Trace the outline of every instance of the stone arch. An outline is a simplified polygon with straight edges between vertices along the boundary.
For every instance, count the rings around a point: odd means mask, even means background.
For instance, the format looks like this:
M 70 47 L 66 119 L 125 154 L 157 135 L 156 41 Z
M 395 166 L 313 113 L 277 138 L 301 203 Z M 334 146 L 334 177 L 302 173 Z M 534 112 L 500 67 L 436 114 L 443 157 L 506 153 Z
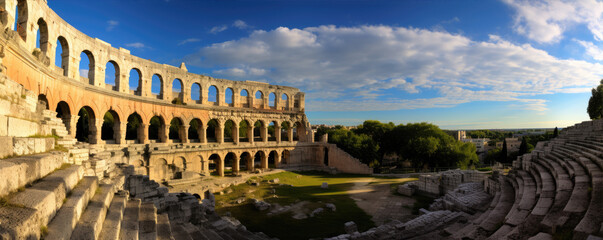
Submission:
M 283 150 L 283 151 L 281 155 L 281 159 L 280 164 L 289 164 L 290 160 L 290 151 L 288 150 Z
M 168 179 L 169 178 L 168 176 L 169 168 L 167 160 L 163 158 L 159 158 L 152 161 L 151 167 L 152 167 L 154 176 L 150 176 L 151 179 L 155 179 L 160 181 L 164 181 Z
M 142 84 L 143 86 L 142 77 L 142 73 L 140 69 L 136 68 L 132 68 L 129 73 L 128 86 L 128 92 L 134 95 L 141 96 L 142 96 Z
M 275 121 L 270 121 L 267 127 L 267 133 L 268 141 L 277 141 L 276 136 L 277 138 L 277 134 L 276 131 L 279 130 L 279 126 L 277 122 Z
M 170 140 L 174 142 L 186 142 L 185 139 L 186 141 L 185 134 L 186 136 L 185 130 L 184 123 L 181 118 L 177 117 L 174 117 L 170 122 L 169 130 L 169 134 L 168 135 Z
M 213 153 L 208 159 L 208 170 L 210 173 L 217 173 L 217 175 L 222 176 L 224 175 L 223 167 L 221 158 L 219 154 Z
M 278 167 L 280 163 L 280 159 L 279 154 L 276 150 L 271 150 L 268 156 L 267 164 L 268 162 L 268 168 L 274 168 Z
M 259 90 L 255 92 L 254 97 L 255 95 L 254 104 L 255 106 L 253 107 L 261 109 L 264 108 L 264 93 L 260 90 Z
M 239 124 L 239 142 L 250 142 L 250 141 L 253 137 L 253 125 L 251 125 L 249 121 L 245 119 L 243 119 Z
M 224 142 L 234 142 L 235 137 L 238 135 L 238 127 L 236 123 L 232 120 L 227 120 L 224 125 Z
M 43 18 L 39 18 L 37 22 L 38 28 L 38 35 L 39 41 L 37 41 L 37 43 L 43 55 L 46 56 L 48 51 L 49 43 L 49 36 L 48 27 L 46 22 Z
M 202 89 L 200 84 L 198 83 L 193 83 L 191 86 L 191 100 L 195 101 L 194 102 L 199 104 L 202 103 Z
M 239 160 L 239 171 L 253 171 L 253 159 L 252 155 L 248 152 L 244 151 L 246 152 L 241 153 Z
M 38 100 L 37 104 L 38 108 L 42 108 L 46 110 L 49 110 L 49 102 L 45 94 L 39 94 L 38 96 Z
M 226 105 L 231 106 L 231 107 L 234 106 L 234 90 L 231 88 L 229 87 L 225 89 L 225 100 L 224 100 Z
M 57 105 L 56 110 L 55 110 L 57 113 L 56 118 L 61 118 L 65 127 L 72 136 L 75 135 L 71 127 L 71 120 L 72 116 L 71 114 L 71 110 L 68 104 L 64 101 L 60 101 Z
M 193 157 L 192 165 L 191 167 L 192 171 L 196 172 L 197 173 L 204 173 L 206 169 L 205 168 L 205 163 L 202 156 L 201 155 L 197 155 Z
M 161 75 L 157 74 L 153 74 L 151 82 L 152 82 L 151 87 L 151 96 L 152 96 L 157 99 L 163 99 L 164 91 L 163 87 L 164 89 L 163 79 Z
M 242 89 L 240 93 L 240 97 L 239 99 L 240 103 L 240 107 L 247 108 L 251 107 L 250 104 L 252 101 L 251 95 L 250 95 L 248 90 L 246 89 Z
M 112 144 L 119 143 L 120 137 L 120 118 L 117 112 L 113 110 L 108 110 L 103 117 L 103 122 L 101 128 L 101 139 L 105 141 L 105 143 Z
M 305 125 L 301 122 L 299 121 L 295 123 L 293 129 L 293 140 L 296 141 L 305 141 Z
M 219 96 L 220 94 L 217 87 L 218 86 L 212 85 L 208 88 L 208 93 L 207 95 L 208 99 L 207 101 L 209 105 L 219 105 L 219 101 L 220 97 Z
M 171 178 L 174 179 L 181 179 L 183 178 L 183 174 L 186 170 L 187 169 L 186 160 L 184 157 L 180 156 L 176 157 L 175 157 L 170 167 L 171 172 L 172 174 Z
M 264 140 L 266 136 L 266 127 L 263 120 L 258 120 L 254 122 L 253 129 L 253 137 L 255 142 L 257 142 L 264 141 Z
M 268 168 L 268 164 L 267 157 L 264 151 L 260 150 L 256 152 L 254 156 L 254 160 L 253 164 L 254 168 L 258 167 L 262 169 L 264 169 Z
M 288 121 L 283 121 L 281 124 L 281 129 L 280 127 L 281 133 L 281 141 L 292 141 L 291 130 L 292 132 L 291 123 Z
M 80 79 L 84 79 L 82 81 L 86 82 L 86 80 L 89 84 L 94 85 L 95 67 L 95 61 L 94 56 L 91 51 L 87 50 L 83 50 L 81 54 L 80 55 L 80 69 L 79 67 L 80 75 Z M 86 65 L 81 63 L 85 63 L 85 59 L 89 60 L 88 61 L 88 69 L 82 69 L 83 65 Z M 87 58 L 82 58 L 85 56 Z
M 143 160 L 138 160 L 131 164 L 135 167 L 134 168 L 135 174 L 142 175 L 148 175 L 147 170 L 147 169 Z
M 277 103 L 276 94 L 273 92 L 271 92 L 268 97 L 268 104 L 271 109 L 276 109 L 276 101 Z
M 224 160 L 224 169 L 225 173 L 229 173 L 231 172 L 235 174 L 238 174 L 239 171 L 237 155 L 236 154 L 232 152 L 229 152 L 225 155 Z
M 13 30 L 17 31 L 18 34 L 23 41 L 27 41 L 27 26 L 28 16 L 29 12 L 27 2 L 26 0 L 17 0 L 15 25 L 14 24 Z
M 193 118 L 189 123 L 188 136 L 189 141 L 192 142 L 203 142 L 200 140 L 203 140 L 204 134 L 203 124 L 201 120 L 197 118 Z
M 148 133 L 148 137 L 150 141 L 161 142 L 166 142 L 167 138 L 167 133 L 166 124 L 164 118 L 158 115 L 155 115 L 150 119 L 149 124 Z
M 110 60 L 109 60 L 106 65 L 105 72 L 105 85 L 107 89 L 118 91 L 120 87 L 119 85 L 120 83 L 120 68 L 116 61 Z
M 289 103 L 289 98 L 288 94 L 284 93 L 283 93 L 281 97 L 282 106 L 282 110 L 289 110 L 289 106 L 290 102 Z
M 173 104 L 183 104 L 183 82 L 181 79 L 177 78 L 176 78 L 172 81 L 171 86 L 171 92 L 172 90 L 171 100 Z
M 96 123 L 96 116 L 92 108 L 88 106 L 84 106 L 79 110 L 78 114 L 79 118 L 76 124 L 76 139 L 80 142 L 97 143 L 98 133 Z
M 206 134 L 207 142 L 219 142 L 220 138 L 222 137 L 220 133 L 220 125 L 217 119 L 211 119 L 207 124 Z
M 141 116 L 136 112 L 135 112 L 131 114 L 130 114 L 127 119 L 125 140 L 127 141 L 130 140 L 134 140 L 136 144 L 137 143 L 143 143 L 146 139 L 145 140 L 146 137 L 144 131 L 143 121 Z
M 55 65 L 61 68 L 63 73 L 63 76 L 68 76 L 70 63 L 69 64 L 70 60 L 69 61 L 70 55 L 69 44 L 67 40 L 62 36 L 58 36 L 57 41 L 57 45 L 55 53 Z M 61 51 L 59 55 L 59 50 Z

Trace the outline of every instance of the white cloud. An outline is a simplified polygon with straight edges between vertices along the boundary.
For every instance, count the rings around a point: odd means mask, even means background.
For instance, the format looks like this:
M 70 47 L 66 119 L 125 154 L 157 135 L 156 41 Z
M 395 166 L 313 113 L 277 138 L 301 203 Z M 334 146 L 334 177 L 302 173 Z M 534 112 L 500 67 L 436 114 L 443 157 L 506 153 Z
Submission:
M 601 18 L 603 13 L 603 3 L 596 0 L 581 0 L 579 1 L 569 0 L 502 0 L 516 10 L 514 29 L 519 33 L 528 37 L 528 38 L 541 43 L 549 43 L 559 41 L 563 36 L 565 30 L 577 24 L 585 24 L 594 36 L 595 39 L 599 41 L 603 40 L 603 19 Z
M 584 61 L 557 58 L 528 44 L 518 45 L 509 42 L 493 34 L 488 41 L 474 41 L 461 35 L 422 29 L 382 26 L 337 27 L 332 26 L 321 26 L 301 29 L 278 28 L 270 31 L 255 30 L 248 37 L 210 45 L 187 57 L 186 62 L 201 67 L 223 67 L 214 73 L 242 80 L 266 79 L 272 83 L 298 87 L 315 97 L 307 99 L 307 110 L 339 111 L 384 110 L 441 107 L 450 107 L 473 101 L 499 101 L 514 102 L 526 109 L 536 111 L 546 111 L 546 100 L 537 99 L 538 95 L 566 92 L 587 92 L 589 88 L 596 85 L 603 74 L 603 65 Z M 257 74 L 251 69 L 262 69 L 261 74 Z M 429 91 L 429 96 L 416 94 Z M 330 97 L 335 91 L 339 97 Z
M 586 52 L 586 54 L 590 56 L 594 59 L 600 61 L 602 61 L 603 59 L 603 49 L 602 49 L 597 46 L 596 46 L 591 42 L 579 40 L 574 40 L 577 42 L 585 48 Z
M 214 27 L 210 29 L 210 33 L 214 34 L 224 31 L 228 29 L 228 26 L 224 25 L 220 26 L 214 26 Z
M 113 30 L 115 27 L 119 25 L 119 22 L 115 20 L 109 20 L 108 22 L 107 20 L 107 25 L 106 30 L 109 31 Z
M 245 29 L 249 27 L 247 23 L 241 20 L 237 20 L 233 22 L 232 26 L 240 29 Z
M 131 43 L 125 44 L 126 47 L 137 48 L 139 49 L 146 48 L 145 44 L 138 42 L 134 42 L 136 43 Z
M 178 45 L 183 45 L 189 43 L 198 42 L 201 40 L 197 38 L 189 38 L 184 40 L 183 40 L 178 43 Z

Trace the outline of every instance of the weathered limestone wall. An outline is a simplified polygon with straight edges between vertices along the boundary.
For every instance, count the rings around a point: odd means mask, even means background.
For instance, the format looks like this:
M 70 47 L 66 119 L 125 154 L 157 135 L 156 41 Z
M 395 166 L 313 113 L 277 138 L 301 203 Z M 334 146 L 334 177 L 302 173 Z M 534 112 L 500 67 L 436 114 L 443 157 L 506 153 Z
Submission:
M 419 181 L 414 182 L 412 183 L 416 188 L 419 192 L 425 193 L 430 195 L 439 196 L 444 194 L 457 188 L 460 184 L 465 183 L 474 182 L 483 183 L 488 175 L 476 171 L 468 170 L 450 170 L 438 174 L 422 175 L 419 176 Z
M 4 75 L 0 73 L 0 136 L 25 137 L 39 133 L 39 121 L 41 117 L 39 115 L 36 111 L 37 103 L 37 94 L 24 88 L 23 86 L 16 82 L 9 79 Z
M 328 149 L 328 166 L 331 167 L 337 168 L 338 171 L 347 173 L 364 174 L 373 174 L 373 169 L 362 163 L 359 159 L 355 158 L 346 152 L 337 147 L 335 144 L 325 144 L 325 148 Z

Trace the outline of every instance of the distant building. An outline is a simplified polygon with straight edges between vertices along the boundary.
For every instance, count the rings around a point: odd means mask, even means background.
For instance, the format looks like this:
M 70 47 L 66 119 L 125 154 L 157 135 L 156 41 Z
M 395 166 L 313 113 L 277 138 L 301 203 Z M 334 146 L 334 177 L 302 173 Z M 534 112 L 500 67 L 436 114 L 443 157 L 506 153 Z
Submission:
M 509 153 L 517 151 L 519 151 L 519 149 L 521 144 L 521 140 L 518 138 L 505 138 L 505 140 L 507 144 L 507 152 Z M 503 142 L 497 142 L 496 145 L 497 148 L 502 148 L 503 146 Z
M 476 153 L 480 153 L 487 152 L 488 148 L 487 150 L 488 142 L 491 140 L 488 138 L 480 138 L 474 139 L 470 138 L 467 138 L 460 140 L 465 143 L 471 143 L 475 145 L 476 147 Z
M 456 133 L 456 137 L 457 141 L 460 141 L 467 138 L 466 135 L 466 131 L 462 130 L 463 131 L 457 131 Z

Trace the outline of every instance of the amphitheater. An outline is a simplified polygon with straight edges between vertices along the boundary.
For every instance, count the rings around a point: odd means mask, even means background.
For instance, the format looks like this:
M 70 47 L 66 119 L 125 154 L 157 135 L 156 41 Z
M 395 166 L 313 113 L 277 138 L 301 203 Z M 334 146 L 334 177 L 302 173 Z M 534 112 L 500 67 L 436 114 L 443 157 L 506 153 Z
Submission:
M 85 35 L 60 18 L 47 4 L 46 0 L 0 0 L 0 21 L 4 30 L 0 32 L 0 161 L 0 239 L 272 239 L 265 234 L 250 232 L 234 218 L 218 216 L 214 211 L 215 201 L 210 190 L 195 196 L 190 193 L 172 193 L 160 183 L 184 183 L 214 174 L 218 179 L 227 175 L 252 174 L 273 168 L 371 174 L 373 170 L 327 141 L 315 142 L 311 126 L 304 113 L 304 93 L 295 88 L 248 81 L 233 81 L 189 73 L 184 64 L 177 67 L 157 63 L 131 55 L 127 49 L 111 47 L 109 43 Z M 419 190 L 445 196 L 437 202 L 446 209 L 425 209 L 423 215 L 405 223 L 394 221 L 364 232 L 352 232 L 338 236 L 333 239 L 554 239 L 601 239 L 603 235 L 603 136 L 603 119 L 581 123 L 565 129 L 555 140 L 539 143 L 532 153 L 518 157 L 509 173 L 477 176 L 471 172 L 453 176 L 421 176 Z M 468 182 L 478 183 L 477 190 L 486 192 L 484 207 L 468 208 L 471 199 L 450 194 L 463 194 L 477 187 L 460 186 Z M 115 69 L 115 85 L 105 83 L 106 68 L 110 63 Z M 87 56 L 89 64 L 87 77 L 80 76 L 80 56 Z M 138 74 L 138 88 L 131 90 L 129 84 L 130 74 Z M 153 93 L 151 86 L 159 80 L 160 93 Z M 215 101 L 209 96 L 209 88 L 217 89 Z M 199 100 L 193 100 L 191 91 L 199 91 Z M 173 84 L 181 84 L 181 91 L 172 91 Z

